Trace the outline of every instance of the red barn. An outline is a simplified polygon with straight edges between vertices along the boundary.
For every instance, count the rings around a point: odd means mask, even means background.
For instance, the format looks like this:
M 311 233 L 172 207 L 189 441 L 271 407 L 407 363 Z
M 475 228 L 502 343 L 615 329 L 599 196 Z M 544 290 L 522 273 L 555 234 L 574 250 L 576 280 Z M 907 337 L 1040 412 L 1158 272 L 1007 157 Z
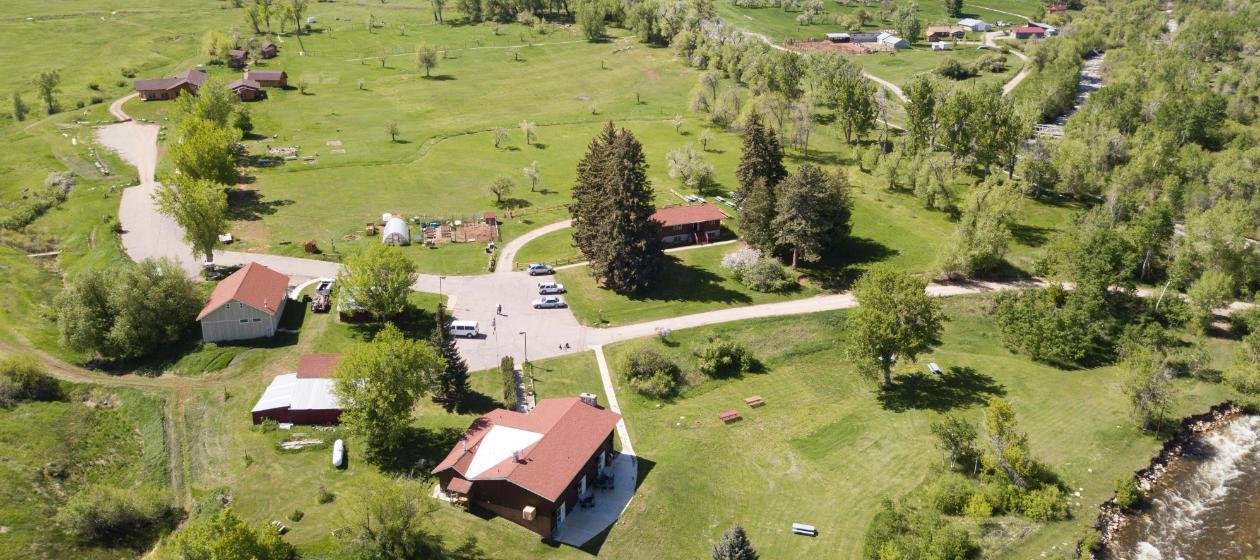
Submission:
M 337 424 L 342 410 L 339 401 L 333 391 L 334 381 L 332 377 L 335 366 L 340 358 L 340 354 L 312 354 L 300 356 L 296 372 L 276 376 L 251 411 L 253 423 L 257 424 L 267 419 L 285 423 L 306 424 Z
M 721 220 L 730 217 L 723 211 L 713 204 L 703 203 L 703 204 L 662 208 L 656 211 L 650 219 L 661 224 L 660 238 L 662 242 L 667 245 L 705 244 L 721 238 Z
M 475 420 L 455 447 L 432 472 L 439 477 L 440 490 L 454 503 L 476 505 L 539 534 L 546 539 L 553 538 L 564 522 L 610 466 L 613 458 L 613 432 L 621 416 L 580 398 L 543 399 L 531 412 L 521 413 L 499 409 Z

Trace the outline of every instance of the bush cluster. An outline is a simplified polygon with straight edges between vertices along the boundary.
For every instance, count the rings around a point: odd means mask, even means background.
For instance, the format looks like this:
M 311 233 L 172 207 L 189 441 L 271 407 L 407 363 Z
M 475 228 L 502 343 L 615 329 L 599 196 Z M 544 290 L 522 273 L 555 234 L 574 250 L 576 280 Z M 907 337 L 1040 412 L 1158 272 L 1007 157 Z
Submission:
M 47 375 L 44 371 L 34 360 L 24 357 L 13 357 L 0 361 L 0 408 L 7 408 L 19 402 L 29 400 L 46 401 L 60 399 L 60 387 L 56 380 Z
M 1139 505 L 1145 497 L 1142 491 L 1137 485 L 1133 476 L 1125 476 L 1116 481 L 1115 500 L 1116 505 L 1122 509 L 1130 509 Z
M 71 535 L 82 541 L 108 543 L 127 537 L 139 530 L 169 521 L 172 513 L 167 496 L 154 488 L 126 489 L 104 486 L 92 486 L 72 496 L 56 515 L 56 522 Z
M 631 352 L 624 360 L 621 369 L 628 384 L 637 392 L 646 396 L 662 398 L 675 394 L 680 384 L 680 370 L 678 365 L 673 362 L 658 350 L 650 347 L 641 347 Z
M 70 189 L 75 185 L 75 180 L 70 173 L 53 172 L 46 177 L 44 185 L 28 189 L 24 192 L 22 200 L 14 204 L 12 211 L 5 215 L 0 217 L 0 228 L 12 230 L 23 228 L 36 220 L 50 209 L 65 201 Z
M 730 271 L 735 278 L 748 288 L 760 292 L 774 292 L 786 290 L 791 284 L 790 278 L 782 265 L 775 258 L 765 256 L 757 249 L 749 247 L 745 247 L 735 250 L 724 256 L 721 266 Z
M 707 377 L 724 377 L 738 374 L 749 368 L 751 358 L 746 348 L 742 345 L 732 341 L 717 338 L 711 340 L 696 353 L 698 360 L 698 370 Z
M 924 492 L 924 500 L 936 512 L 952 516 L 964 516 L 974 518 L 986 518 L 1002 514 L 1021 514 L 1036 521 L 1053 521 L 1065 519 L 1069 516 L 1066 494 L 1055 484 L 1043 484 L 1025 491 L 1006 481 L 993 477 L 983 482 L 975 481 L 958 474 L 946 474 L 927 487 Z

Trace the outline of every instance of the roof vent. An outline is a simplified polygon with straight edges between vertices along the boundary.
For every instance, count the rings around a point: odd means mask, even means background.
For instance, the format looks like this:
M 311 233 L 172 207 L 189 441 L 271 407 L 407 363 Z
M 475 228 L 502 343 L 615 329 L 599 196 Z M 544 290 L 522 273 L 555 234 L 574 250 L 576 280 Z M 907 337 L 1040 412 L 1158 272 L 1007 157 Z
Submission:
M 579 394 L 579 399 L 586 404 L 594 407 L 598 407 L 598 396 L 592 393 L 584 393 Z
M 519 464 L 525 462 L 519 450 L 517 450 L 512 452 L 513 457 L 515 462 Z

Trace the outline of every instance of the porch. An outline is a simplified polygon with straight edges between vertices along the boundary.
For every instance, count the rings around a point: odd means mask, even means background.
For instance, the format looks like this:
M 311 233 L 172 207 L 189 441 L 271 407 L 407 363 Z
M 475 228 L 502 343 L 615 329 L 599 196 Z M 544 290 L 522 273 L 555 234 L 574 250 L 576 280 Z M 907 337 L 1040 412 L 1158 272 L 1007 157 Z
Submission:
M 637 460 L 635 456 L 623 452 L 617 456 L 604 471 L 612 477 L 611 487 L 601 488 L 593 484 L 588 489 L 582 500 L 569 511 L 559 527 L 553 530 L 553 540 L 579 548 L 610 527 L 625 510 L 633 497 L 637 483 Z M 581 504 L 588 499 L 588 505 Z

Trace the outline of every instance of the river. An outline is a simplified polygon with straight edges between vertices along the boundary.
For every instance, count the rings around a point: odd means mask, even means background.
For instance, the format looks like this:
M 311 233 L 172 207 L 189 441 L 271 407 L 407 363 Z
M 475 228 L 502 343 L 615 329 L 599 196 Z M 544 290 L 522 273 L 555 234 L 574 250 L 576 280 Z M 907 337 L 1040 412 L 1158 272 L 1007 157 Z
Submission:
M 1149 493 L 1147 509 L 1118 533 L 1113 541 L 1111 558 L 1128 560 L 1242 560 L 1260 554 L 1260 416 L 1243 416 L 1208 434 L 1199 437 L 1185 455 L 1171 464 L 1169 470 Z

